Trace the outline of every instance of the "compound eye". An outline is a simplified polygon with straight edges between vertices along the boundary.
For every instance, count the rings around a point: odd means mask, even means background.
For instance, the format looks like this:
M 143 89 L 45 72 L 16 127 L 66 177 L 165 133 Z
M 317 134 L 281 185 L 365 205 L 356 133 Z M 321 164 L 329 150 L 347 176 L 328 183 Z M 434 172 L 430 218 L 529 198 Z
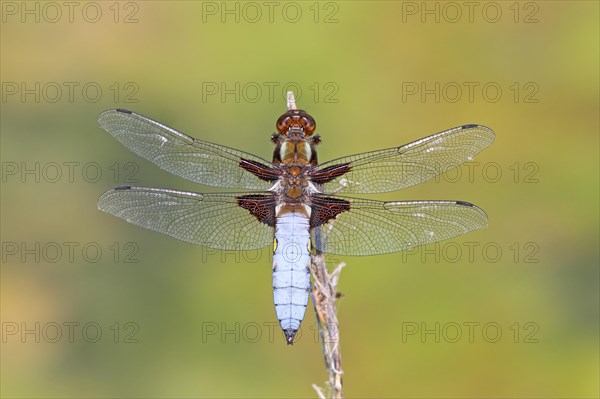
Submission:
M 316 128 L 316 124 L 314 120 L 311 116 L 305 114 L 302 118 L 304 129 L 305 134 L 310 135 L 314 132 Z
M 278 118 L 276 125 L 276 128 L 279 133 L 286 133 L 290 124 L 292 119 L 289 115 L 285 114 Z

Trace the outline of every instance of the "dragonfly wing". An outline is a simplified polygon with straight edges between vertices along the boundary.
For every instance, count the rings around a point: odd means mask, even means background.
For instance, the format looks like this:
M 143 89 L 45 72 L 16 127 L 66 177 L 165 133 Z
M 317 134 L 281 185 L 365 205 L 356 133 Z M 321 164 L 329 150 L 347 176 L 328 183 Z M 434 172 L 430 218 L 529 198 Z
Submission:
M 198 183 L 212 186 L 236 188 L 254 190 L 266 190 L 272 185 L 271 181 L 276 180 L 277 176 L 272 174 L 271 163 L 254 155 L 212 143 L 195 139 L 160 123 L 130 111 L 118 109 L 106 111 L 99 115 L 98 124 L 130 150 L 173 174 Z M 247 170 L 253 170 L 253 174 Z
M 327 162 L 320 165 L 311 175 L 312 181 L 321 185 L 326 193 L 342 192 L 347 193 L 375 193 L 399 190 L 422 182 L 471 160 L 477 154 L 494 141 L 495 136 L 492 130 L 484 126 L 478 125 L 466 125 L 432 135 L 408 144 L 398 147 L 352 155 Z
M 136 187 L 126 186 L 107 191 L 99 198 L 98 205 L 99 209 L 139 226 L 159 232 L 187 242 L 210 248 L 225 250 L 250 250 L 262 248 L 273 243 L 273 224 L 275 208 L 275 197 L 269 193 L 217 193 L 203 194 L 165 189 Z M 263 223 L 259 222 L 257 215 L 263 215 Z
M 346 197 L 326 196 L 319 196 L 312 199 L 312 221 L 315 226 L 324 221 L 321 226 L 313 228 L 313 238 L 316 246 L 327 253 L 357 256 L 382 254 L 403 251 L 417 246 L 424 245 L 452 238 L 487 226 L 487 216 L 483 210 L 472 204 L 460 201 L 409 201 L 387 202 Z

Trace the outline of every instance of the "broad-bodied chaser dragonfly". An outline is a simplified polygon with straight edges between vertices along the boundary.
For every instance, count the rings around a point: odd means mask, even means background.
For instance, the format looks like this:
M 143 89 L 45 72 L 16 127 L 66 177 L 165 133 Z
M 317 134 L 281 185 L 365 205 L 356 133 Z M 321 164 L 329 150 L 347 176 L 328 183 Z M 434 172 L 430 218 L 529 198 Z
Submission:
M 167 126 L 131 111 L 119 109 L 105 111 L 99 116 L 98 123 L 127 148 L 173 174 L 204 185 L 249 190 L 236 193 L 197 193 L 166 189 L 123 186 L 106 192 L 99 199 L 98 208 L 137 225 L 198 245 L 220 250 L 256 250 L 273 244 L 272 281 L 276 314 L 288 344 L 292 344 L 305 312 L 310 291 L 311 251 L 342 255 L 374 255 L 396 252 L 458 236 L 487 225 L 487 217 L 484 211 L 471 203 L 460 201 L 399 201 L 387 202 L 341 196 L 336 194 L 368 194 L 399 190 L 428 180 L 467 161 L 493 142 L 495 135 L 489 128 L 479 125 L 464 125 L 435 134 L 402 146 L 348 156 L 318 164 L 316 148 L 321 138 L 315 134 L 316 122 L 309 114 L 294 107 L 279 117 L 276 123 L 277 132 L 270 136 L 275 146 L 271 162 L 251 154 L 209 142 L 195 139 Z

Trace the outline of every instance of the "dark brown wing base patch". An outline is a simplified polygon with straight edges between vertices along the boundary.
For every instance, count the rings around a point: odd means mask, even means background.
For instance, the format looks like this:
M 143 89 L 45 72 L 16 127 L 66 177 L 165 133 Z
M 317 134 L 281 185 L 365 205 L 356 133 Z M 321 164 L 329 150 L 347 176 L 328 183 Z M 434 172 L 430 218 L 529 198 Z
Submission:
M 275 196 L 267 194 L 263 195 L 257 194 L 251 194 L 238 197 L 237 198 L 238 205 L 248 211 L 259 220 L 258 221 L 271 227 L 275 227 L 275 211 L 276 201 Z
M 342 176 L 351 170 L 351 167 L 349 163 L 343 163 L 345 164 L 332 165 L 322 169 L 318 170 L 311 171 L 308 175 L 313 183 L 320 184 L 324 184 L 333 180 L 338 177 Z
M 240 167 L 247 171 L 251 173 L 260 179 L 266 181 L 273 182 L 277 180 L 281 174 L 280 170 L 267 166 L 261 163 L 245 159 L 240 159 Z
M 349 201 L 337 198 L 320 196 L 315 196 L 311 198 L 311 205 L 310 228 L 317 227 L 324 224 L 330 220 L 335 218 L 342 212 L 350 210 L 351 206 Z

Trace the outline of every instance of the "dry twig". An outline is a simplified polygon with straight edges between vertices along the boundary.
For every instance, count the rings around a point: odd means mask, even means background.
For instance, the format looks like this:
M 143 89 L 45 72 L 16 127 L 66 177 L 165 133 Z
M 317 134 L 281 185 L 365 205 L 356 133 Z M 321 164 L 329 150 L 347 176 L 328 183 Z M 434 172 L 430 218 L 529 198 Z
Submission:
M 319 325 L 319 333 L 321 340 L 325 363 L 329 373 L 329 379 L 327 383 L 332 398 L 339 399 L 343 398 L 342 389 L 342 376 L 343 372 L 341 364 L 341 353 L 336 305 L 337 293 L 337 284 L 339 280 L 339 276 L 341 269 L 346 265 L 342 262 L 329 274 L 325 266 L 324 254 L 318 252 L 312 256 L 312 272 L 314 284 L 312 296 L 317 320 Z M 321 389 L 313 383 L 313 387 L 321 399 L 325 398 Z

